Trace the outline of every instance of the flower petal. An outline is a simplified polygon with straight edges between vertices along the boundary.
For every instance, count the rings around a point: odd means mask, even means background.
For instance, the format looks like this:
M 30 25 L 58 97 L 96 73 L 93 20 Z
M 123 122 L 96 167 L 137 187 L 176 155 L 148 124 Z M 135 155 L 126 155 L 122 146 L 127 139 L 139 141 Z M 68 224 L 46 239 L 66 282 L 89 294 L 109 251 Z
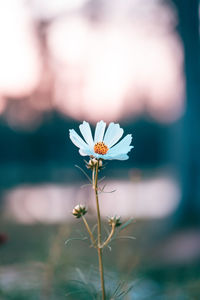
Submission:
M 87 148 L 81 149 L 80 149 L 82 153 L 85 153 L 85 157 L 87 154 L 89 156 L 93 155 L 94 152 L 93 149 L 92 150 L 89 146 Z
M 129 134 L 125 136 L 120 142 L 110 149 L 109 149 L 107 154 L 110 156 L 113 156 L 123 154 L 127 154 L 133 147 L 134 146 L 130 146 L 132 140 L 132 136 L 133 135 Z
M 104 132 L 105 132 L 106 123 L 103 121 L 101 121 L 97 123 L 95 131 L 94 141 L 95 143 L 103 141 Z
M 107 131 L 106 131 L 104 139 L 104 143 L 110 148 L 111 147 L 118 142 L 118 140 L 122 137 L 123 133 L 124 132 L 122 128 L 120 128 L 119 124 L 114 124 L 116 123 L 111 122 L 108 127 Z
M 70 138 L 75 145 L 79 148 L 88 148 L 88 146 L 83 140 L 76 132 L 74 129 L 70 129 L 69 132 L 69 134 Z
M 83 122 L 79 127 L 82 134 L 85 140 L 90 147 L 93 147 L 94 143 L 92 136 L 91 129 L 89 123 L 85 121 L 83 121 Z
M 116 156 L 112 159 L 122 160 L 126 160 L 129 159 L 129 156 L 126 154 L 121 154 Z
M 117 154 L 116 156 L 112 155 L 108 155 L 105 159 L 112 160 L 116 159 L 117 160 L 126 160 L 130 157 L 126 154 Z
M 95 158 L 99 159 L 102 158 L 100 159 L 111 160 L 115 160 L 113 159 L 120 160 L 126 160 L 130 157 L 126 154 L 118 154 L 108 155 L 110 154 L 103 155 L 97 154 L 95 153 L 94 155 L 92 154 Z
M 89 155 L 85 153 L 83 149 L 79 149 L 79 151 L 80 155 L 85 156 Z
M 95 133 L 95 137 L 93 142 L 92 134 L 89 123 L 84 121 L 79 127 L 82 134 L 85 140 L 85 141 L 80 137 L 74 129 L 69 130 L 69 134 L 72 141 L 79 149 L 80 155 L 85 156 L 93 156 L 99 159 L 101 158 L 107 160 L 126 160 L 130 157 L 126 154 L 134 147 L 130 145 L 132 140 L 132 135 L 130 134 L 126 135 L 120 142 L 118 142 L 123 134 L 123 129 L 118 125 L 120 124 L 110 123 L 106 132 L 105 131 L 106 123 L 103 121 L 98 122 L 96 126 Z M 108 152 L 104 155 L 100 154 L 94 152 L 94 143 L 100 142 L 103 141 L 109 148 Z M 104 138 L 104 133 L 106 134 Z

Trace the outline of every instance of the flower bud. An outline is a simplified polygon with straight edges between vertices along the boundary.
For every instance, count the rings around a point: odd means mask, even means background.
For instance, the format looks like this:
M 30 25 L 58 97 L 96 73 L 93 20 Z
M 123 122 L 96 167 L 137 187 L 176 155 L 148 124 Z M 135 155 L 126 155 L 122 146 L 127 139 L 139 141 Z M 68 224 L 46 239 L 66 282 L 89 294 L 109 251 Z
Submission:
M 112 226 L 114 223 L 115 227 L 119 227 L 122 223 L 121 224 L 120 216 L 111 216 L 113 217 L 109 217 L 108 220 L 109 225 Z
M 99 167 L 100 169 L 103 165 L 103 162 L 100 158 L 99 163 Z
M 79 218 L 86 214 L 87 212 L 85 205 L 79 204 L 75 206 L 72 212 L 73 215 L 77 218 Z
M 91 160 L 90 158 L 89 164 L 91 164 L 93 166 L 97 164 L 98 160 L 96 158 L 92 158 Z
M 99 160 L 93 157 L 93 158 L 90 159 L 89 162 L 86 162 L 86 166 L 88 169 L 92 169 L 93 170 L 96 166 L 98 162 L 98 168 L 101 169 L 103 165 L 103 163 L 101 159 L 99 159 Z

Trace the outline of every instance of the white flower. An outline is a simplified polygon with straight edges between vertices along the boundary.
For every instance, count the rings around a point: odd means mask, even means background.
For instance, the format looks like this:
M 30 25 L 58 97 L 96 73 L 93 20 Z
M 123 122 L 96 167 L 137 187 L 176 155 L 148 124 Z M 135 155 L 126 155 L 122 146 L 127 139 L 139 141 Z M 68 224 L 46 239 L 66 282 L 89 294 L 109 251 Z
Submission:
M 134 147 L 130 145 L 132 140 L 132 135 L 130 134 L 126 135 L 120 142 L 118 142 L 122 136 L 124 131 L 119 125 L 120 124 L 110 123 L 105 133 L 106 123 L 103 121 L 99 121 L 96 125 L 95 134 L 93 139 L 90 126 L 88 122 L 84 121 L 79 127 L 82 134 L 84 140 L 78 135 L 74 129 L 69 130 L 70 134 L 70 138 L 75 145 L 79 148 L 79 153 L 83 156 L 92 156 L 98 159 L 104 159 L 111 160 L 115 159 L 120 160 L 125 160 L 129 158 L 127 153 Z

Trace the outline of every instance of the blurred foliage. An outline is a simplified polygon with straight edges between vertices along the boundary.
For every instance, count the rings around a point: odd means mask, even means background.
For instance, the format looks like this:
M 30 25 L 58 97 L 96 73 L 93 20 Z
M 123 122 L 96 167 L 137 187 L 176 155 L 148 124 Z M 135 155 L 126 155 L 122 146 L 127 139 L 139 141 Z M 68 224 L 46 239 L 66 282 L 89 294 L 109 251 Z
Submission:
M 86 232 L 80 232 L 80 223 L 76 224 L 44 225 L 40 224 L 34 225 L 24 225 L 2 222 L 0 226 L 8 236 L 7 242 L 0 247 L 0 300 L 7 300 L 29 300 L 33 299 L 48 300 L 78 299 L 82 300 L 99 299 L 99 290 L 100 292 L 98 269 L 96 261 L 96 253 L 93 248 L 88 248 L 88 241 L 71 241 L 66 247 L 65 242 L 69 237 L 82 235 Z M 189 264 L 166 263 L 164 259 L 160 260 L 155 258 L 155 250 L 158 244 L 163 243 L 167 220 L 158 221 L 139 221 L 125 229 L 127 235 L 134 235 L 137 240 L 113 240 L 112 251 L 105 249 L 104 257 L 106 272 L 106 282 L 108 294 L 108 299 L 140 300 L 145 299 L 164 299 L 187 300 L 199 299 L 200 289 L 200 276 L 199 272 L 200 260 Z M 173 257 L 173 252 L 168 254 Z

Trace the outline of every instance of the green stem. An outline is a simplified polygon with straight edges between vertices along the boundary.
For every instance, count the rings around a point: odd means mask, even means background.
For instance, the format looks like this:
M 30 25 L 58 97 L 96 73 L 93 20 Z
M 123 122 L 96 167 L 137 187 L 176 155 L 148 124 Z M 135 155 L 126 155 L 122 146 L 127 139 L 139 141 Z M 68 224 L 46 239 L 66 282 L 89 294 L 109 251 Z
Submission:
M 82 217 L 83 221 L 88 232 L 90 236 L 91 241 L 94 247 L 96 247 L 96 243 L 94 237 L 90 228 L 85 217 L 83 215 Z
M 93 188 L 95 191 L 95 169 L 93 166 L 92 175 L 92 182 Z
M 105 289 L 104 278 L 103 265 L 102 256 L 101 239 L 101 221 L 99 204 L 98 195 L 98 178 L 99 160 L 96 165 L 95 172 L 95 177 L 93 180 L 93 186 L 95 190 L 96 205 L 97 211 L 97 215 L 98 241 L 97 248 L 98 252 L 99 264 L 99 269 L 101 282 L 102 294 L 102 300 L 105 300 Z
M 104 248 L 107 244 L 108 246 L 108 244 L 110 241 L 115 231 L 115 224 L 112 224 L 112 228 L 110 233 L 108 237 L 105 242 L 101 245 L 101 248 Z
M 105 300 L 106 299 L 105 295 L 105 291 L 104 276 L 103 266 L 102 255 L 102 249 L 98 247 L 97 249 L 98 249 L 99 266 L 100 277 L 101 281 L 102 295 L 102 300 Z

